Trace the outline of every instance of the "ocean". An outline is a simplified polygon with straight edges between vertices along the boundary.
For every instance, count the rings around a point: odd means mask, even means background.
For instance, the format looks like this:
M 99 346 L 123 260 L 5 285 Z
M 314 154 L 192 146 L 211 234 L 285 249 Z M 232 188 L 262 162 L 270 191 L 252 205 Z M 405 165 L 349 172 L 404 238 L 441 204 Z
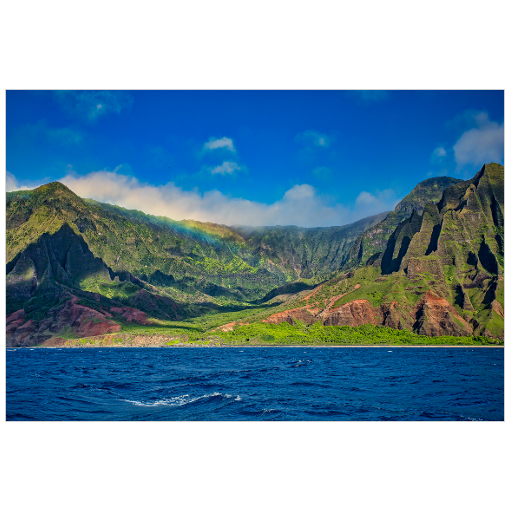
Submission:
M 23 420 L 54 421 L 82 420 L 89 421 L 121 420 L 212 421 L 336 421 L 340 420 L 359 421 L 469 421 L 504 421 L 504 348 L 433 348 L 365 347 L 356 348 L 285 347 L 171 348 L 40 348 L 6 349 L 6 421 Z

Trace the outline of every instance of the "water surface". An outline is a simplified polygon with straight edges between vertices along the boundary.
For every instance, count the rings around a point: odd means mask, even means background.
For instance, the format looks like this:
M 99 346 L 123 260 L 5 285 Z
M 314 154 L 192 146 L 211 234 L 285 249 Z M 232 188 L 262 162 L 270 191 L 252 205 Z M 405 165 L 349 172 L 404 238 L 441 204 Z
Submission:
M 64 349 L 6 349 L 6 416 L 7 420 L 320 420 L 503 420 L 504 350 L 500 348 L 330 348 L 298 347 L 294 348 L 104 348 Z

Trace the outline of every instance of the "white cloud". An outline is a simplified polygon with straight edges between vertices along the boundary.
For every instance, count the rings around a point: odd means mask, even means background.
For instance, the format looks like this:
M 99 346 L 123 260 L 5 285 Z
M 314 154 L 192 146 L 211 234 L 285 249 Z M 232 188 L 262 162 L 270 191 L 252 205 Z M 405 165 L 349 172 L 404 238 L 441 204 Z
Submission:
M 332 143 L 333 139 L 332 137 L 325 134 L 322 134 L 316 131 L 310 130 L 306 130 L 306 131 L 298 133 L 295 138 L 295 142 L 315 147 L 322 147 L 326 148 Z
M 6 172 L 6 192 L 18 190 L 18 182 L 14 175 L 10 172 Z
M 393 210 L 396 205 L 398 204 L 401 199 L 397 198 L 393 190 L 389 189 L 374 194 L 364 191 L 361 192 L 356 199 L 355 204 L 355 209 L 366 212 L 365 216 L 369 216 L 387 210 Z
M 447 152 L 445 148 L 442 146 L 440 146 L 435 148 L 430 157 L 430 162 L 433 164 L 438 165 L 442 165 L 445 160 L 447 156 Z
M 232 198 L 216 190 L 201 193 L 196 190 L 186 191 L 171 182 L 163 186 L 156 186 L 141 182 L 134 177 L 103 170 L 82 176 L 70 175 L 60 180 L 80 196 L 118 205 L 130 209 L 137 209 L 149 214 L 164 216 L 177 220 L 190 219 L 220 223 L 228 225 L 296 225 L 308 227 L 343 225 L 377 213 L 392 209 L 397 201 L 392 190 L 388 190 L 374 195 L 363 191 L 352 208 L 333 202 L 327 197 L 319 195 L 313 186 L 307 184 L 295 185 L 288 190 L 281 199 L 271 204 L 267 204 L 240 198 Z
M 202 169 L 201 174 L 224 175 L 231 175 L 235 172 L 243 170 L 246 171 L 246 167 L 240 165 L 234 161 L 224 161 L 220 164 L 217 163 L 219 158 L 217 157 L 230 157 L 237 160 L 233 139 L 225 137 L 219 138 L 211 137 L 208 142 L 204 143 L 202 150 L 198 155 L 200 157 L 208 156 L 209 161 L 213 162 L 211 166 L 204 166 Z M 231 153 L 227 156 L 226 150 Z
M 442 147 L 438 147 L 433 151 L 433 155 L 439 158 L 446 156 L 446 150 Z
M 232 139 L 225 137 L 219 139 L 212 137 L 204 145 L 204 150 L 225 149 L 235 153 L 235 150 Z
M 491 121 L 485 112 L 475 112 L 471 114 L 476 126 L 464 132 L 457 141 L 453 148 L 458 171 L 465 167 L 478 167 L 486 163 L 502 163 L 504 154 L 504 124 Z
M 482 164 L 492 162 L 503 163 L 504 153 L 504 124 L 492 121 L 486 111 L 482 111 L 470 109 L 458 115 L 453 120 L 446 122 L 446 127 L 450 130 L 459 133 L 457 140 L 453 147 L 453 154 L 456 165 L 456 172 L 460 173 L 463 169 L 466 176 L 478 169 Z
M 22 185 L 12 173 L 7 171 L 6 174 L 6 192 L 24 190 L 28 190 L 32 189 L 43 183 L 38 183 L 34 185 L 27 186 L 26 184 Z
M 300 201 L 312 199 L 315 197 L 315 188 L 307 184 L 300 185 L 295 185 L 284 194 L 284 200 L 291 201 Z
M 225 161 L 220 165 L 215 167 L 210 170 L 211 174 L 219 174 L 223 175 L 227 174 L 231 174 L 236 171 L 241 169 L 241 167 L 234 162 L 230 161 Z

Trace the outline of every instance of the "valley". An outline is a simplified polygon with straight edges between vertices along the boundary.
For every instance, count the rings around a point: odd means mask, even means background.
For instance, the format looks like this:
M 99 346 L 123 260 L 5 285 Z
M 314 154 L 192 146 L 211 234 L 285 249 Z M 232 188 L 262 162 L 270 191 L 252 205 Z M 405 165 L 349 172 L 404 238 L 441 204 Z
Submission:
M 221 225 L 190 220 L 177 221 L 82 198 L 57 181 L 32 190 L 7 193 L 6 228 L 7 346 L 92 345 L 104 338 L 118 338 L 117 344 L 126 345 L 135 337 L 158 337 L 161 344 L 189 342 L 229 343 L 246 341 L 271 345 L 287 341 L 356 344 L 365 342 L 413 343 L 502 344 L 504 335 L 504 167 L 493 163 L 485 165 L 468 181 L 445 177 L 430 178 L 420 183 L 393 210 L 339 227 L 306 228 L 291 226 L 246 227 Z

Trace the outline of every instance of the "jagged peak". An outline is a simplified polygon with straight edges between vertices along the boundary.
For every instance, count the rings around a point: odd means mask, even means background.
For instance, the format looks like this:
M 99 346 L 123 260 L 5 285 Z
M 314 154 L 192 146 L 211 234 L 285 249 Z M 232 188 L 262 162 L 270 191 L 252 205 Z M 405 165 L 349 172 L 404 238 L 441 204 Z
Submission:
M 410 212 L 411 207 L 413 209 L 417 208 L 422 209 L 426 203 L 430 201 L 430 196 L 431 192 L 426 190 L 433 190 L 438 188 L 443 189 L 464 182 L 463 180 L 446 176 L 440 176 L 438 177 L 433 177 L 420 182 L 413 189 L 410 193 L 400 201 L 395 208 L 395 213 L 402 210 Z
M 442 212 L 446 208 L 454 208 L 458 206 L 459 201 L 463 200 L 466 192 L 471 186 L 475 189 L 479 188 L 480 184 L 484 182 L 491 183 L 492 186 L 503 188 L 504 170 L 504 166 L 496 163 L 492 163 L 488 164 L 484 164 L 480 170 L 476 173 L 474 177 L 466 181 L 462 181 L 449 187 L 444 189 L 441 200 L 437 204 L 438 210 Z
M 484 164 L 471 180 L 477 188 L 482 179 L 487 178 L 489 181 L 503 179 L 504 177 L 504 166 L 493 162 L 488 164 Z
M 486 166 L 485 163 L 482 167 L 475 175 L 475 176 L 469 181 L 473 183 L 475 187 L 478 187 L 478 185 L 483 176 L 485 175 L 486 171 Z

